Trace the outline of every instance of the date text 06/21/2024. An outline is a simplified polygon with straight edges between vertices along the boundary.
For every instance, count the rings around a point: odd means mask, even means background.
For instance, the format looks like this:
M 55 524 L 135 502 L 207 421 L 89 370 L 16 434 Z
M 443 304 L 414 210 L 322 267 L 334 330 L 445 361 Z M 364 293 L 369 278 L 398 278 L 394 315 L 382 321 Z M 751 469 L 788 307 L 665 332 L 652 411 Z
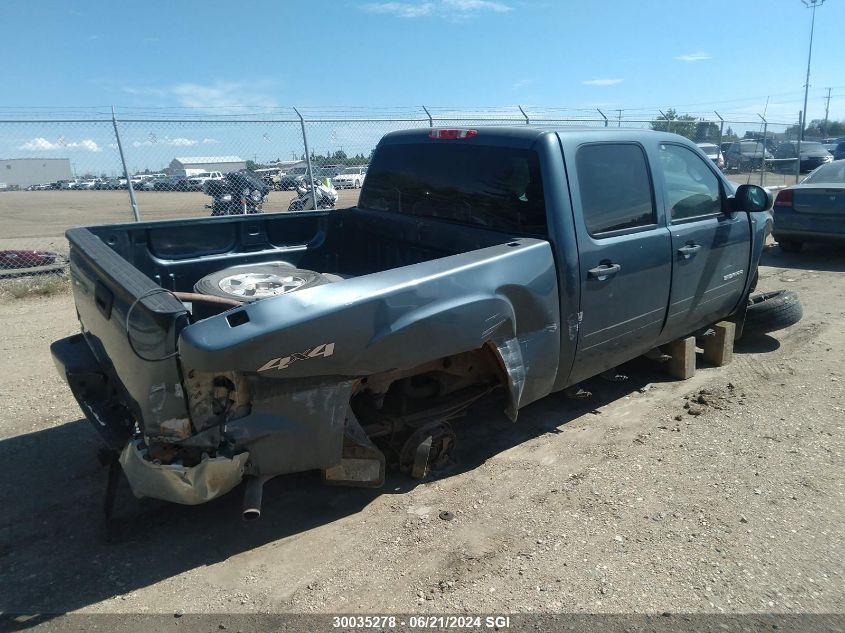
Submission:
M 396 616 L 334 616 L 332 622 L 333 628 L 346 629 L 391 628 L 398 626 L 425 629 L 437 628 L 474 629 L 483 627 L 497 630 L 509 628 L 510 624 L 510 616 L 436 615 L 414 616 L 400 617 Z

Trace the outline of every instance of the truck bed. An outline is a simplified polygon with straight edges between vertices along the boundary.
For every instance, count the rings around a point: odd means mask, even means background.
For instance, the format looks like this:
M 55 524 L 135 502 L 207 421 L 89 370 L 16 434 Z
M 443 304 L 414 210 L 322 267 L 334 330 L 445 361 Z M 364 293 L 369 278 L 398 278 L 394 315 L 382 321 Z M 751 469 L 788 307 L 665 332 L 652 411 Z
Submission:
M 549 393 L 557 375 L 560 346 L 558 280 L 549 242 L 435 220 L 353 208 L 341 210 L 98 226 L 68 230 L 73 291 L 83 335 L 54 344 L 54 356 L 84 411 L 106 441 L 117 450 L 140 429 L 146 439 L 216 451 L 224 440 L 235 454 L 249 449 L 251 467 L 263 473 L 292 472 L 338 464 L 352 387 L 368 376 L 391 375 L 459 354 L 494 350 L 509 397 L 508 411 L 515 417 L 518 408 Z M 335 275 L 335 282 L 253 302 L 198 321 L 170 291 L 189 292 L 201 277 L 231 266 L 282 261 L 302 269 Z M 249 392 L 250 403 L 236 419 L 226 418 L 224 438 L 220 427 L 198 422 L 200 408 L 209 414 L 215 383 L 230 377 L 240 394 Z M 261 442 L 272 428 L 273 441 Z
M 364 275 L 509 242 L 513 236 L 479 228 L 460 226 L 353 208 L 349 209 L 291 214 L 282 213 L 186 220 L 96 226 L 70 230 L 67 235 L 73 247 L 89 231 L 128 263 L 157 284 L 167 289 L 188 292 L 200 277 L 229 266 L 282 260 L 301 268 L 348 277 Z

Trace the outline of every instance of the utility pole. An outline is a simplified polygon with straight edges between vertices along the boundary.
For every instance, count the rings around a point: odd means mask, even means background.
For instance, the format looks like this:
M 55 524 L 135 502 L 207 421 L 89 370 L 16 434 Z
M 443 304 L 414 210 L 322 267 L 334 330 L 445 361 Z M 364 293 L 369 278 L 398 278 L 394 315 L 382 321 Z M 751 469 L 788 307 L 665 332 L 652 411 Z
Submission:
M 825 0 L 801 0 L 806 7 L 812 9 L 811 28 L 806 78 L 805 89 L 803 115 L 800 132 L 800 139 L 803 140 L 806 125 L 807 115 L 807 106 L 810 72 L 815 15 L 816 8 L 824 4 Z
M 825 115 L 823 127 L 823 136 L 826 137 L 827 135 L 828 120 L 829 110 L 829 105 L 831 96 L 831 92 L 832 88 L 827 88 L 828 94 L 827 94 L 825 111 Z

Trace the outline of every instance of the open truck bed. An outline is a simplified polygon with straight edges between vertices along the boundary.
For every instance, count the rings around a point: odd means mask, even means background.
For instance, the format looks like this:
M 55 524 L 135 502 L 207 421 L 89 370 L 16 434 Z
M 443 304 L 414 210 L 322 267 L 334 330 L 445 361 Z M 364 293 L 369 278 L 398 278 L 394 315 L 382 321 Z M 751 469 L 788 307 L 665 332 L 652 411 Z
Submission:
M 419 470 L 418 443 L 430 441 L 454 442 L 447 421 L 496 386 L 506 386 L 512 415 L 520 406 L 550 392 L 557 370 L 559 306 L 554 262 L 548 241 L 374 211 L 348 209 L 338 211 L 232 217 L 88 227 L 68 230 L 72 287 L 83 333 L 52 345 L 56 363 L 92 423 L 112 450 L 121 451 L 121 462 L 135 493 L 183 503 L 200 503 L 232 489 L 244 475 L 262 478 L 290 472 L 321 468 L 329 482 L 380 486 L 388 459 L 410 471 Z M 202 278 L 223 269 L 266 264 L 322 273 L 326 283 L 235 307 L 212 304 L 212 312 L 199 313 L 199 304 L 178 299 Z

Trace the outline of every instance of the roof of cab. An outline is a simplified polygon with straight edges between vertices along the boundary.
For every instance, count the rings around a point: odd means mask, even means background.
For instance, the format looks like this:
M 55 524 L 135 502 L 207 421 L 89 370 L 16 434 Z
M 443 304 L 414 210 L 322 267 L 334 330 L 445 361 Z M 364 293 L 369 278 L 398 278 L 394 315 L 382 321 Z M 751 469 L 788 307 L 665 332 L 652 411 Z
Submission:
M 509 145 L 531 145 L 541 136 L 556 133 L 571 141 L 625 140 L 629 141 L 636 140 L 643 141 L 657 138 L 690 141 L 684 137 L 672 133 L 636 128 L 622 128 L 521 125 L 504 126 L 463 125 L 459 126 L 437 126 L 395 131 L 385 135 L 381 141 L 387 144 L 417 142 L 476 143 L 484 144 L 491 141 L 504 141 Z M 429 139 L 429 132 L 433 129 L 470 129 L 478 131 L 476 135 L 468 139 L 446 140 Z

